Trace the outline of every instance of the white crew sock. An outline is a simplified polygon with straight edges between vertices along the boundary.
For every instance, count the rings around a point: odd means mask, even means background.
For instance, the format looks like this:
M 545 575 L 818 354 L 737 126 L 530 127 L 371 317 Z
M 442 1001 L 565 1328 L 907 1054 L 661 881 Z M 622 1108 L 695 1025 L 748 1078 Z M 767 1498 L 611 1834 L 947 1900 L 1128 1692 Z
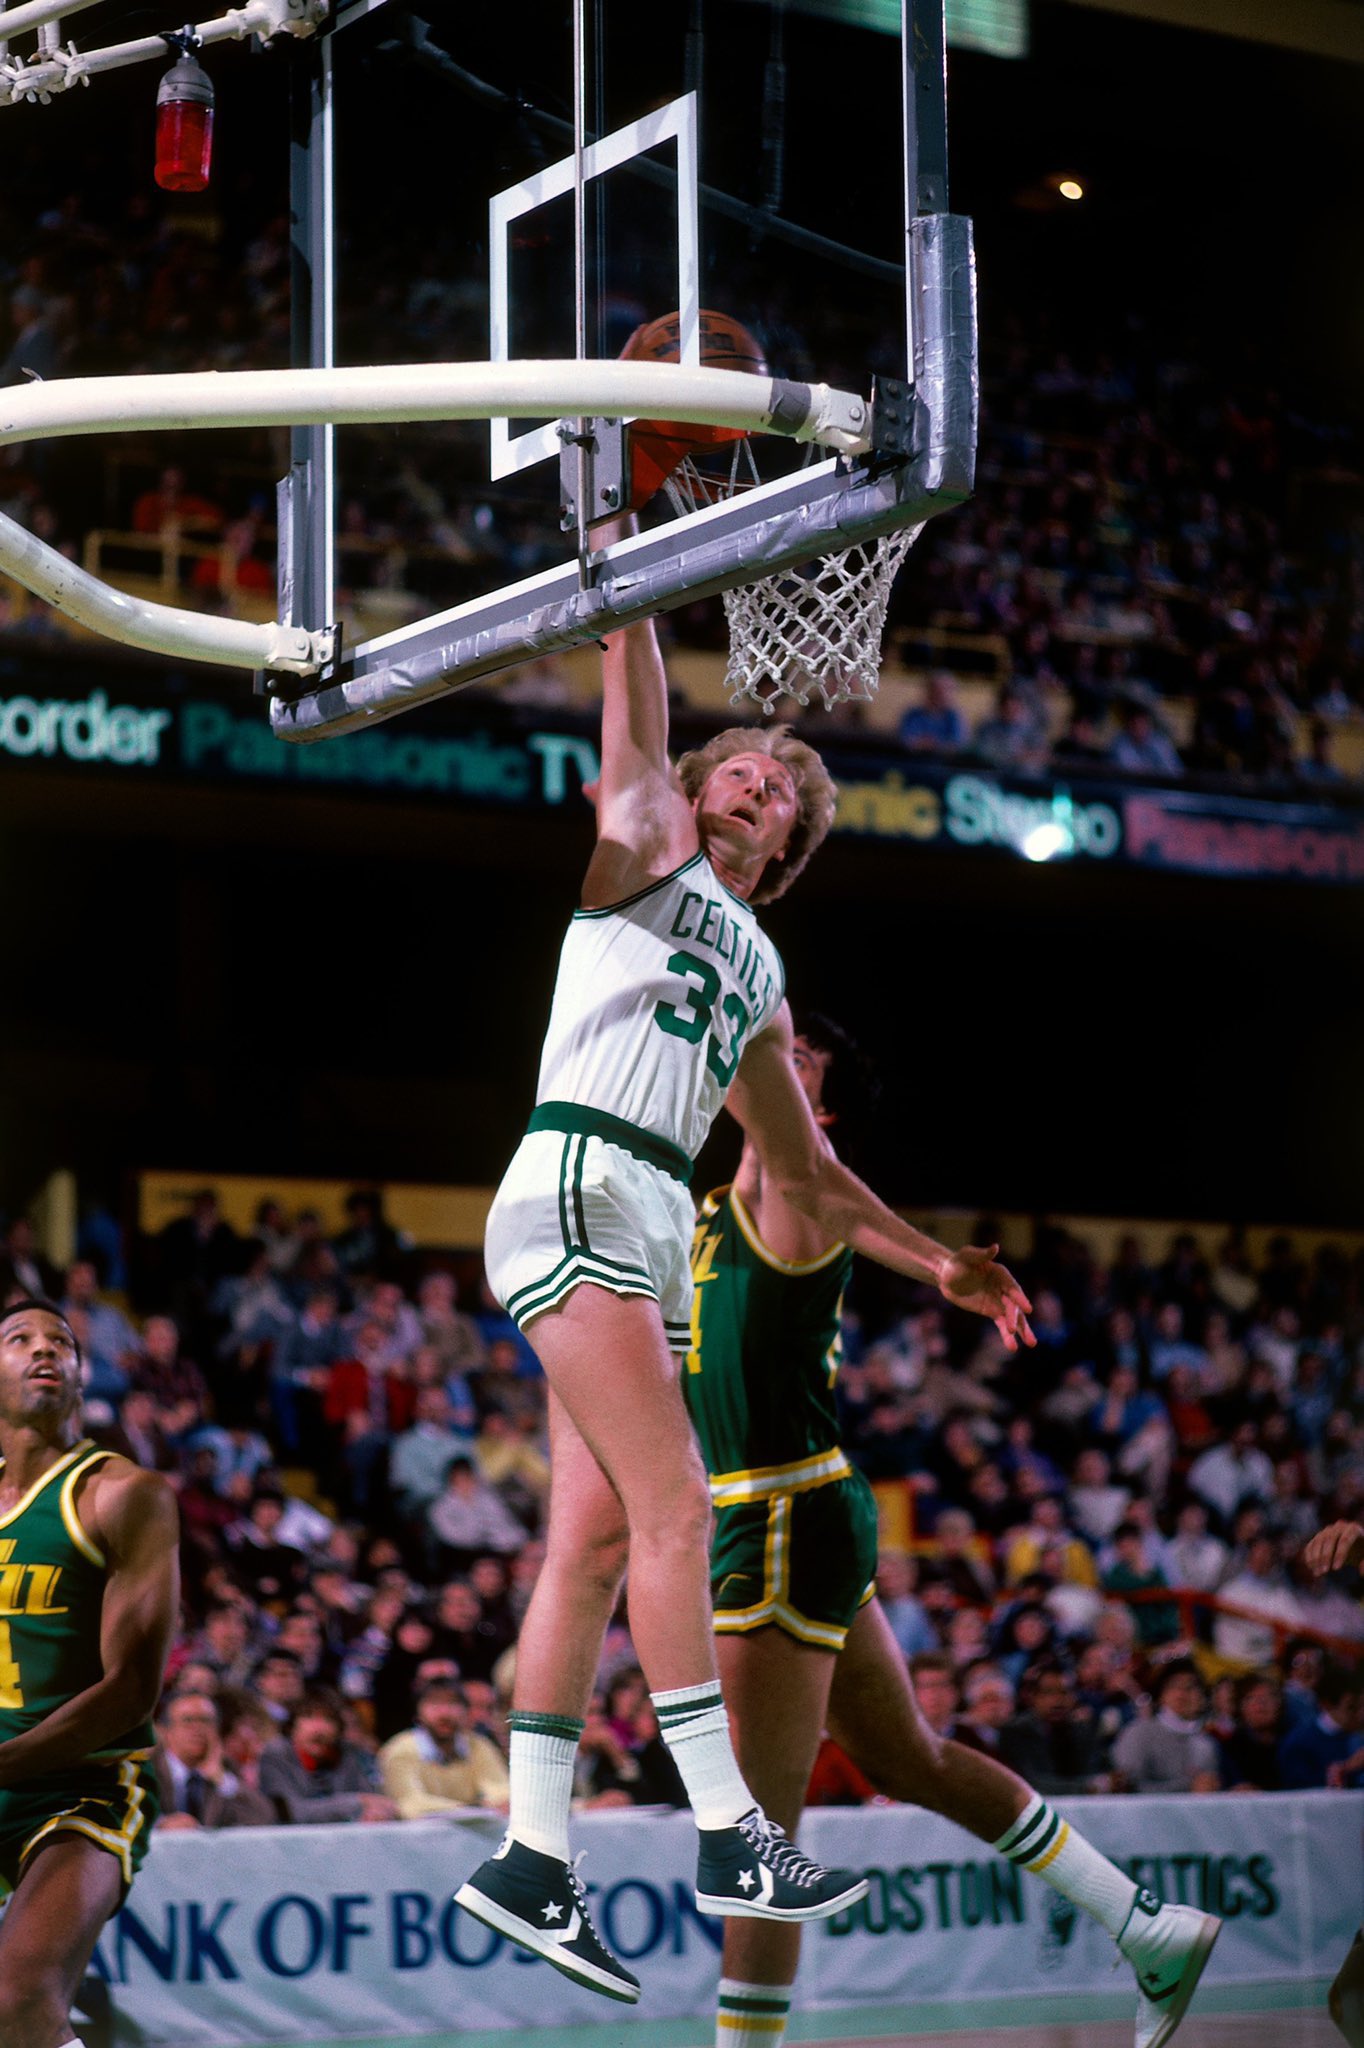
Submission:
M 652 1697 L 662 1736 L 674 1758 L 688 1794 L 698 1828 L 710 1830 L 731 1826 L 757 1804 L 740 1775 L 730 1736 L 729 1721 L 717 1679 L 699 1685 L 653 1693 Z
M 716 2022 L 716 2048 L 782 2048 L 792 1997 L 792 1987 L 788 1985 L 772 1986 L 722 1978 L 719 1985 Z
M 565 1862 L 569 1860 L 568 1826 L 576 1755 L 584 1723 L 567 1716 L 513 1710 L 510 1719 L 510 1804 L 508 1832 L 524 1845 Z
M 1013 1825 L 992 1847 L 1010 1861 L 1038 1876 L 1072 1902 L 1090 1913 L 1117 1940 L 1127 1923 L 1137 1892 L 1136 1884 L 1052 1809 L 1045 1799 L 1035 1794 Z

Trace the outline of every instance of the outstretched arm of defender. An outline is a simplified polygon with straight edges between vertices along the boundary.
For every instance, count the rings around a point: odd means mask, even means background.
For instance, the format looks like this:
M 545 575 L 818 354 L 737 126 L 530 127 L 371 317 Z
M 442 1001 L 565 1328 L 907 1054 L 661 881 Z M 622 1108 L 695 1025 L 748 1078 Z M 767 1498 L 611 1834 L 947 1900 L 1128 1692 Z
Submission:
M 1304 1561 L 1316 1576 L 1355 1565 L 1364 1572 L 1364 1527 L 1352 1521 L 1337 1521 L 1321 1530 L 1304 1546 Z
M 80 1507 L 92 1540 L 103 1550 L 108 1566 L 101 1616 L 102 1677 L 96 1684 L 62 1704 L 31 1729 L 0 1746 L 0 1788 L 92 1757 L 118 1740 L 152 1712 L 159 1697 L 166 1658 L 179 1611 L 178 1515 L 172 1490 L 159 1475 L 122 1465 L 101 1471 L 89 1483 Z
M 991 1319 L 1010 1350 L 1035 1341 L 1025 1316 L 1032 1306 L 1014 1278 L 994 1259 L 999 1246 L 953 1252 L 902 1221 L 836 1157 L 819 1128 L 791 1065 L 793 1034 L 789 1008 L 784 1005 L 778 1017 L 746 1050 L 728 1098 L 728 1107 L 755 1144 L 763 1170 L 783 1198 L 860 1253 L 898 1272 L 936 1285 L 948 1301 Z

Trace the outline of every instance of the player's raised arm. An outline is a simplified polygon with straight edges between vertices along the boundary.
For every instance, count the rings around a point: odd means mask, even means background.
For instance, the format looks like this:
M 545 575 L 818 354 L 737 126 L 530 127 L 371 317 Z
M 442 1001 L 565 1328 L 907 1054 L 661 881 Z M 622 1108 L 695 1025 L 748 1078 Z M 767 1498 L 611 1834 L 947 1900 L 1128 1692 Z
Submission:
M 890 1269 L 937 1286 L 948 1301 L 991 1319 L 1010 1350 L 1035 1341 L 1026 1319 L 1031 1304 L 1011 1274 L 994 1260 L 999 1246 L 952 1251 L 902 1221 L 837 1158 L 819 1128 L 790 1063 L 794 1030 L 785 1004 L 774 1023 L 749 1043 L 728 1098 L 728 1107 L 755 1145 L 763 1169 L 786 1202 L 820 1221 L 830 1235 Z
M 178 1516 L 173 1493 L 164 1478 L 118 1461 L 92 1479 L 80 1504 L 82 1520 L 108 1563 L 101 1613 L 100 1641 L 103 1675 L 94 1685 L 70 1698 L 33 1727 L 0 1746 L 0 1788 L 97 1756 L 149 1717 L 159 1698 L 166 1657 L 179 1612 Z
M 597 794 L 598 850 L 590 871 L 587 903 L 609 903 L 682 864 L 699 846 L 691 810 L 668 757 L 668 687 L 652 619 L 611 634 L 604 643 L 601 772 Z

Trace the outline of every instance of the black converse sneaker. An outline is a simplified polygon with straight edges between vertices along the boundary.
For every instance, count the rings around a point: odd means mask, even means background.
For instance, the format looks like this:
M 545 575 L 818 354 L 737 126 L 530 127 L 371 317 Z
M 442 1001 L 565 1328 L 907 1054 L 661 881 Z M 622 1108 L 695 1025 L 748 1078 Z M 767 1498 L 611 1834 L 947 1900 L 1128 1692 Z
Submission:
M 605 1947 L 595 1931 L 576 1866 L 532 1849 L 508 1835 L 495 1853 L 455 1893 L 456 1902 L 484 1924 L 542 1958 L 569 1977 L 609 1997 L 631 2004 L 639 2000 L 640 1984 Z
M 866 1896 L 869 1881 L 846 1869 L 827 1870 L 804 1856 L 777 1825 L 756 1807 L 729 1828 L 700 1831 L 696 1903 L 700 1910 L 727 1917 L 749 1917 L 786 1922 L 800 1922 L 827 1917 Z

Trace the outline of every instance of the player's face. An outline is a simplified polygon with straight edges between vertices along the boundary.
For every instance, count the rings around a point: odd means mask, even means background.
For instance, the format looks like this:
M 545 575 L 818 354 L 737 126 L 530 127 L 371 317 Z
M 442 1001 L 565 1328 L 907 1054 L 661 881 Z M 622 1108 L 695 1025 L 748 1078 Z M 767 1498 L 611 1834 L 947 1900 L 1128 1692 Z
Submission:
M 826 1050 L 812 1046 L 806 1038 L 797 1034 L 793 1043 L 792 1062 L 799 1082 L 813 1112 L 818 1116 L 823 1110 L 823 1087 L 832 1057 Z
M 790 771 L 767 755 L 755 752 L 734 755 L 714 768 L 695 806 L 696 823 L 704 846 L 712 843 L 747 860 L 757 855 L 768 861 L 784 849 L 797 819 L 799 805 L 795 781 Z
M 17 1311 L 0 1323 L 0 1417 L 17 1422 L 63 1416 L 80 1405 L 81 1380 L 75 1340 L 61 1318 L 44 1309 Z

